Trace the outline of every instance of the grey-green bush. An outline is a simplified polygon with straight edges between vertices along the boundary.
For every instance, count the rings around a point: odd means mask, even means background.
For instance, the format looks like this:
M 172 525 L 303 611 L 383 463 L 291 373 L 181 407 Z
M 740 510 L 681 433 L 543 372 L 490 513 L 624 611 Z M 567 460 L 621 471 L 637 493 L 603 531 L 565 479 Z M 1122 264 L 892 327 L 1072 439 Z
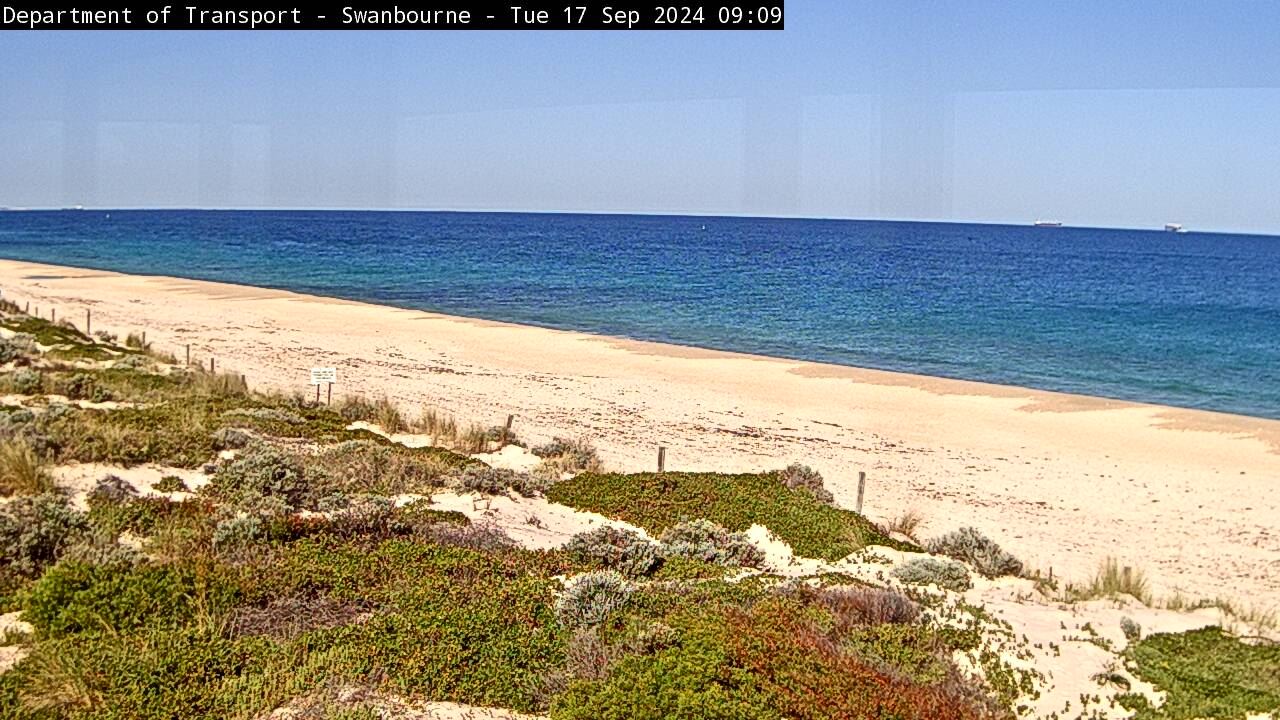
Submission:
M 969 563 L 981 574 L 987 577 L 997 577 L 1007 575 L 1021 575 L 1023 571 L 1023 563 L 975 528 L 967 527 L 946 534 L 928 542 L 926 548 L 931 553 L 943 555 Z
M 301 464 L 294 458 L 266 444 L 253 443 L 234 459 L 219 466 L 208 486 L 204 489 L 208 494 L 233 502 L 243 496 L 257 495 L 280 498 L 288 505 L 294 507 L 304 505 L 308 494 L 308 487 Z
M 941 588 L 958 592 L 962 592 L 970 587 L 970 576 L 965 566 L 951 560 L 932 558 L 917 558 L 893 569 L 892 574 L 905 584 L 922 585 L 934 584 Z
M 55 493 L 16 498 L 0 508 L 0 560 L 19 574 L 29 577 L 36 577 L 47 567 L 56 562 L 63 552 L 85 536 L 89 527 L 85 515 L 71 508 L 65 497 Z
M 234 449 L 242 449 L 253 443 L 255 437 L 250 433 L 242 429 L 229 427 L 223 427 L 213 433 L 212 438 L 214 447 L 219 450 Z
M 701 519 L 678 523 L 666 529 L 659 538 L 662 554 L 667 557 L 679 556 L 725 566 L 760 567 L 764 561 L 764 553 L 748 539 L 745 533 L 733 532 L 709 520 Z
M 534 455 L 546 459 L 561 458 L 564 469 L 575 472 L 599 466 L 599 459 L 597 451 L 593 444 L 587 438 L 569 438 L 555 437 L 551 442 L 531 449 Z
M 43 388 L 43 377 L 40 372 L 29 368 L 22 368 L 15 371 L 11 377 L 11 381 L 14 391 L 19 394 L 26 395 L 35 395 L 41 393 Z
M 623 575 L 616 571 L 605 570 L 591 572 L 571 578 L 568 582 L 564 594 L 557 600 L 556 609 L 562 623 L 567 626 L 577 628 L 597 625 L 604 621 L 610 614 L 626 605 L 634 588 Z
M 527 473 L 522 473 L 502 468 L 496 468 L 480 465 L 470 465 L 455 480 L 457 487 L 464 491 L 493 495 L 504 495 L 514 491 L 524 497 L 532 497 L 546 490 L 545 482 Z
M 151 359 L 145 355 L 135 354 L 122 356 L 114 362 L 112 366 L 116 368 L 136 370 L 149 368 L 153 364 Z
M 604 569 L 616 570 L 627 577 L 642 577 L 650 574 L 660 566 L 661 558 L 658 545 L 631 530 L 609 526 L 604 526 L 597 529 L 576 534 L 564 548 L 579 561 L 594 564 Z
M 834 497 L 824 486 L 824 480 L 820 473 L 808 466 L 797 463 L 792 463 L 779 474 L 782 481 L 789 488 L 803 490 L 811 494 L 820 502 L 830 505 L 834 503 Z
M 366 494 L 358 494 L 344 498 L 340 508 L 330 511 L 330 519 L 334 530 L 340 533 L 352 535 L 386 533 L 391 531 L 395 524 L 395 502 L 393 498 Z M 330 495 L 330 505 L 334 504 Z
M 263 535 L 263 523 L 257 515 L 243 514 L 221 520 L 217 524 L 214 531 L 212 541 L 215 549 L 223 554 L 235 552 L 253 543 Z
M 93 491 L 89 492 L 88 499 L 91 505 L 97 503 L 121 504 L 137 496 L 137 491 L 130 483 L 113 474 L 108 474 L 98 481 Z
M 1129 643 L 1137 643 L 1141 638 L 1142 630 L 1140 624 L 1135 621 L 1131 618 L 1126 616 L 1121 618 L 1120 625 L 1122 632 Z
M 0 338 L 0 364 L 7 363 L 22 357 L 34 354 L 36 349 L 34 339 L 29 335 L 20 333 L 8 338 Z

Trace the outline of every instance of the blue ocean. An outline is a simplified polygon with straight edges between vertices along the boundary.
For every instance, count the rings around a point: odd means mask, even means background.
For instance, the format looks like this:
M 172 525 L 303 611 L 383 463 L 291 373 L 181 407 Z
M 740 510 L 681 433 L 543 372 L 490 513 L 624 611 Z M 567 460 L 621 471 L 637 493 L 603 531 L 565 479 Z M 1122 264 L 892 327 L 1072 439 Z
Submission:
M 1224 234 L 903 222 L 700 217 L 486 213 L 298 211 L 108 211 L 0 211 L 0 257 L 130 272 L 169 275 L 278 288 L 439 312 L 680 344 L 1280 418 L 1280 238 Z

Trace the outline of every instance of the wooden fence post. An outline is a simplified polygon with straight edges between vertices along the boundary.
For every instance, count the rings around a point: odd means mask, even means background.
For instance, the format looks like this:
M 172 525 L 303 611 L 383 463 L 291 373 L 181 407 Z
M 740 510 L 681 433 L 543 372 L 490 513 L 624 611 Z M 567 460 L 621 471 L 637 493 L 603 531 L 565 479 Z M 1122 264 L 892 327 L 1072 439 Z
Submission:
M 210 359 L 210 373 L 213 374 L 215 373 L 215 358 L 211 356 Z
M 666 449 L 664 446 L 660 446 L 658 450 L 658 472 L 662 474 L 665 470 L 665 463 Z
M 503 432 L 501 444 L 501 447 L 505 447 L 508 444 L 514 417 L 514 415 L 510 414 L 507 417 L 505 426 Z
M 862 512 L 864 500 L 866 475 L 864 471 L 859 471 L 858 476 L 858 486 L 856 503 L 856 507 L 855 511 L 860 515 Z
M 191 346 L 188 342 L 186 345 L 186 365 L 189 367 L 191 364 Z
M 86 327 L 85 334 L 90 336 L 92 335 L 91 324 L 91 309 L 86 308 L 85 312 L 86 314 Z
M 56 308 L 52 308 L 54 309 L 51 309 L 51 323 L 56 323 Z

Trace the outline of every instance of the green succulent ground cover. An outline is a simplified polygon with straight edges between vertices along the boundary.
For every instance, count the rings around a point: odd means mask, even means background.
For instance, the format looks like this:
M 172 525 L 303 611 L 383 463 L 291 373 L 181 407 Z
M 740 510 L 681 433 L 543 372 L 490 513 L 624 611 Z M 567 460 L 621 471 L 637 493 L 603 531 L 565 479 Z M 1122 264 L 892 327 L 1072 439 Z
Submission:
M 906 549 L 919 549 L 884 536 L 875 526 L 857 513 L 821 503 L 807 492 L 787 488 L 774 472 L 751 474 L 679 473 L 603 474 L 584 473 L 552 487 L 547 498 L 572 507 L 596 512 L 632 523 L 655 535 L 684 519 L 705 518 L 738 532 L 755 524 L 764 525 L 789 544 L 797 555 L 835 561 L 871 543 Z
M 1280 645 L 1266 642 L 1246 643 L 1215 627 L 1176 634 L 1154 634 L 1139 641 L 1127 650 L 1128 661 L 1135 675 L 1169 694 L 1166 702 L 1157 709 L 1152 707 L 1141 695 L 1122 696 L 1122 703 L 1136 711 L 1135 720 L 1192 720 L 1196 718 L 1243 718 L 1248 715 L 1280 712 Z

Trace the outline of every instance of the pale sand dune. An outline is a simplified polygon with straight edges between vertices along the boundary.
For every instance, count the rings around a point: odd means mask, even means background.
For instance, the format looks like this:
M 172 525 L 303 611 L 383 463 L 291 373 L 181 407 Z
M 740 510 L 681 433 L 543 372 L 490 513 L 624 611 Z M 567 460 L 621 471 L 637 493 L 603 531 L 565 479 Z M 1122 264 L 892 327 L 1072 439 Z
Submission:
M 1108 554 L 1147 570 L 1159 595 L 1180 590 L 1190 597 L 1229 597 L 1266 608 L 1280 603 L 1280 532 L 1274 524 L 1280 508 L 1280 422 L 975 383 L 750 356 L 563 332 L 230 285 L 0 261 L 2 297 L 39 306 L 83 326 L 85 308 L 92 308 L 94 328 L 123 333 L 144 329 L 157 348 L 182 356 L 188 342 L 194 359 L 245 373 L 252 386 L 309 392 L 307 368 L 336 365 L 341 383 L 334 391 L 385 394 L 411 411 L 430 404 L 469 420 L 496 425 L 514 412 L 519 437 L 537 442 L 556 435 L 585 435 L 596 441 L 608 466 L 624 470 L 654 469 L 657 445 L 666 445 L 668 469 L 744 471 L 804 462 L 821 471 L 842 506 L 854 505 L 857 470 L 869 473 L 866 513 L 884 520 L 912 507 L 925 515 L 926 537 L 965 524 L 975 524 L 1031 564 L 1065 578 L 1085 579 Z

